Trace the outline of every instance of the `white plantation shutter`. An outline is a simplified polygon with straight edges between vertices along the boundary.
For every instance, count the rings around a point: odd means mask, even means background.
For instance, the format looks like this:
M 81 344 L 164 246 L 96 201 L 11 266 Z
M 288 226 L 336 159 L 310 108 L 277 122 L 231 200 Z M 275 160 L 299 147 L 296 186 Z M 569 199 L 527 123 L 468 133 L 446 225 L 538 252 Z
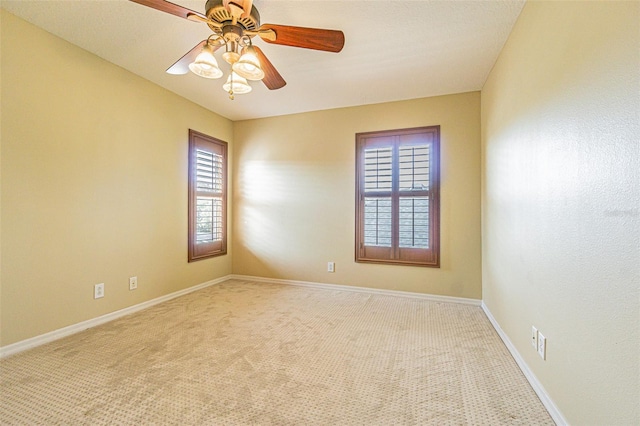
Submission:
M 222 240 L 222 203 L 223 199 L 222 182 L 222 175 L 223 171 L 222 162 L 222 155 L 204 150 L 200 149 L 196 149 L 196 186 L 197 190 L 196 201 L 196 244 L 204 243 L 214 241 Z
M 226 143 L 194 131 L 190 130 L 189 169 L 190 178 L 189 183 L 189 261 L 196 260 L 226 253 Z
M 389 146 L 382 148 L 370 148 L 364 150 L 364 193 L 382 193 L 382 196 L 374 197 L 364 197 L 364 236 L 365 244 L 369 246 L 392 247 L 392 208 L 390 195 L 392 187 L 392 150 Z
M 369 191 L 392 190 L 392 150 L 390 146 L 385 148 L 370 148 L 364 150 L 364 190 Z
M 364 197 L 364 242 L 366 246 L 392 247 L 392 206 L 390 197 L 380 198 Z
M 357 134 L 357 168 L 356 261 L 363 262 L 399 263 L 432 266 L 439 266 L 439 126 L 422 128 Z
M 425 141 L 424 144 L 411 146 L 399 146 L 399 191 L 406 193 L 428 192 L 422 196 L 405 196 L 401 192 L 399 201 L 399 248 L 429 248 L 429 197 L 428 193 L 430 180 L 430 153 L 431 145 Z
M 400 205 L 399 222 L 399 247 L 404 248 L 420 248 L 429 249 L 429 232 L 430 228 L 429 223 L 429 197 L 401 197 L 399 201 Z
M 430 175 L 430 144 L 425 142 L 423 145 L 411 146 L 399 146 L 399 183 L 401 191 L 412 190 L 422 190 L 429 189 Z

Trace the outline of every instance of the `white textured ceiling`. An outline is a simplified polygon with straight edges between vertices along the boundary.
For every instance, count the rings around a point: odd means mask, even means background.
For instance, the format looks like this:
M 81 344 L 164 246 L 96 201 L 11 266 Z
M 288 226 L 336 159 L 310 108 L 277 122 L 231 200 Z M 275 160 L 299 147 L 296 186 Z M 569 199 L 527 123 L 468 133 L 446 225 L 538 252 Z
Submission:
M 337 54 L 270 44 L 254 39 L 288 83 L 284 88 L 271 92 L 260 82 L 252 82 L 253 91 L 231 101 L 221 87 L 224 80 L 207 80 L 194 75 L 170 75 L 163 72 L 185 53 L 210 34 L 208 27 L 125 0 L 1 0 L 4 9 L 68 41 L 229 119 L 238 120 L 471 91 L 481 89 L 524 4 L 524 0 L 355 1 L 253 0 L 264 23 L 343 30 L 346 40 L 344 49 Z M 175 0 L 179 5 L 204 13 L 204 0 Z M 219 59 L 223 70 L 227 63 Z

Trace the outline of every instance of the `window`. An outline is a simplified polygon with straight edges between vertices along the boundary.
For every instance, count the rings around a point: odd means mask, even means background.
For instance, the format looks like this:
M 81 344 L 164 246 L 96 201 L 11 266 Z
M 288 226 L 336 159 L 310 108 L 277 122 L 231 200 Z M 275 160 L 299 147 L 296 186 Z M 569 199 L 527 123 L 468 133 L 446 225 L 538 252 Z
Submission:
M 189 224 L 189 235 L 188 262 L 226 254 L 226 197 L 227 175 L 227 143 L 189 129 L 189 202 L 188 206 Z
M 365 133 L 356 134 L 356 261 L 439 267 L 439 138 L 440 126 Z

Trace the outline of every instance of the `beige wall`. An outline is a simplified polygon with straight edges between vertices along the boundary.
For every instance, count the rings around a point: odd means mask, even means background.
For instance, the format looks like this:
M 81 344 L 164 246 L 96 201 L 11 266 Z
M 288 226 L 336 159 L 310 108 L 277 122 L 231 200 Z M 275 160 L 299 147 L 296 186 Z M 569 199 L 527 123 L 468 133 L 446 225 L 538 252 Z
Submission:
M 187 129 L 192 128 L 231 143 L 233 129 L 231 122 L 35 27 L 1 10 L 1 37 L 2 42 L 1 193 L 2 256 L 1 285 L 1 345 L 6 345 L 229 274 L 231 270 L 231 256 L 187 264 Z M 104 281 L 106 297 L 93 300 L 93 285 Z M 128 276 L 138 276 L 138 290 L 128 291 Z
M 2 66 L 1 68 L 2 60 L 2 33 L 1 29 L 2 23 L 2 11 L 0 11 L 0 348 L 2 345 L 2 317 L 1 313 L 2 299 L 2 239 L 2 216 L 1 212 L 2 200 L 2 193 L 1 189 L 2 183 L 2 112 Z
M 237 122 L 234 126 L 234 198 L 235 214 L 233 271 L 237 274 L 408 291 L 479 299 L 481 295 L 480 216 L 480 92 L 462 94 Z M 441 192 L 441 269 L 432 268 L 354 263 L 355 177 L 355 134 L 359 132 L 414 127 L 439 124 L 441 128 L 442 187 Z M 336 273 L 326 273 L 327 261 L 336 261 Z
M 570 424 L 640 424 L 639 406 L 640 242 L 640 112 L 640 41 L 639 36 L 640 2 L 531 2 L 526 5 L 482 92 L 483 188 L 483 300 Z M 547 337 L 547 361 L 540 359 L 528 342 L 533 324 Z

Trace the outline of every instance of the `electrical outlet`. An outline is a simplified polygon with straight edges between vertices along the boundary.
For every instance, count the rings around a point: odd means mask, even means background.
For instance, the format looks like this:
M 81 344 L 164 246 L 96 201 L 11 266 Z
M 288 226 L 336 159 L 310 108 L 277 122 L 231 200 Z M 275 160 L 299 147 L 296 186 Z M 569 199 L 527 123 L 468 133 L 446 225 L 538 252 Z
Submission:
M 327 271 L 332 273 L 335 272 L 335 263 L 333 262 L 328 262 L 327 267 Z
M 94 299 L 96 299 L 104 297 L 104 283 L 99 283 L 94 286 Z
M 543 360 L 547 359 L 546 358 L 546 338 L 542 333 L 538 332 L 538 342 L 537 349 L 538 353 Z
M 538 346 L 538 331 L 536 327 L 532 326 L 531 331 L 531 343 L 533 347 L 533 348 L 537 350 Z
M 130 277 L 129 280 L 129 288 L 130 290 L 134 290 L 137 289 L 137 277 Z

